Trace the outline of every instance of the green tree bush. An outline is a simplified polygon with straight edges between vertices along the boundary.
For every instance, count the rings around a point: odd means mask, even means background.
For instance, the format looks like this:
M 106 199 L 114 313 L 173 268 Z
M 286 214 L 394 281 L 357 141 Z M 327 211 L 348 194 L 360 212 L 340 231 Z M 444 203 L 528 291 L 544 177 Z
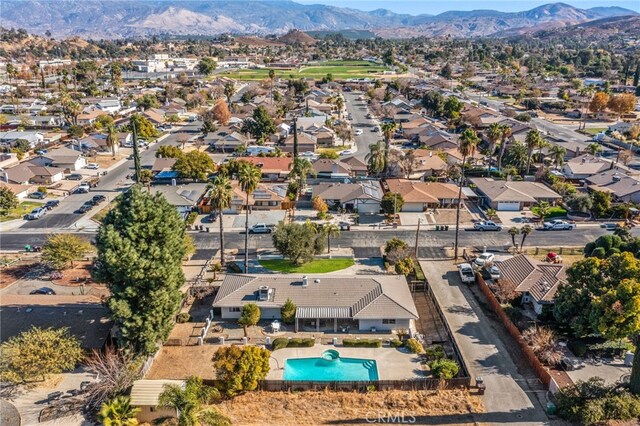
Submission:
M 459 371 L 459 365 L 455 361 L 443 358 L 433 361 L 428 364 L 431 372 L 434 377 L 446 380 L 456 377 Z
M 232 396 L 241 392 L 251 391 L 256 389 L 260 381 L 266 377 L 270 369 L 269 362 L 270 352 L 266 349 L 255 346 L 226 346 L 217 350 L 213 357 L 213 364 L 216 374 L 216 378 L 221 382 L 221 388 L 227 395 Z
M 281 308 L 281 315 L 282 321 L 286 324 L 293 324 L 295 320 L 295 315 L 297 307 L 291 299 L 287 298 L 287 299 Z

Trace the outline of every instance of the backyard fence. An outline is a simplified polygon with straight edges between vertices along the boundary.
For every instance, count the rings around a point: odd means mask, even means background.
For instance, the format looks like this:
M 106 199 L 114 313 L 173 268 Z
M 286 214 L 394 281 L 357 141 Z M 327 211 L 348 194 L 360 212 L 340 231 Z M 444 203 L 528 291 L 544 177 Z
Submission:
M 424 390 L 455 389 L 470 387 L 470 377 L 459 377 L 448 380 L 443 380 L 432 378 L 404 380 L 353 381 L 296 381 L 274 380 L 265 380 L 260 382 L 259 389 L 265 391 L 275 391 L 280 392 L 317 390 L 350 391 L 357 391 L 364 392 L 374 390 L 403 390 L 407 391 Z
M 552 377 L 547 370 L 538 359 L 523 337 L 519 330 L 507 315 L 493 293 L 489 288 L 480 273 L 476 275 L 479 288 L 485 296 L 492 310 L 498 317 L 509 333 L 516 341 L 525 359 L 527 359 L 534 370 L 539 379 L 544 385 L 548 389 L 550 385 Z

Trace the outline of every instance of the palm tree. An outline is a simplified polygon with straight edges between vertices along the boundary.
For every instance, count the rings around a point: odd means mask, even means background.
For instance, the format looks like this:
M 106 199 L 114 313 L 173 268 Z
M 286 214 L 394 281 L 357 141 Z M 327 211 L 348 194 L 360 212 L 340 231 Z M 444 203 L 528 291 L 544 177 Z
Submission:
M 564 158 L 567 152 L 566 148 L 557 145 L 554 145 L 550 148 L 549 152 L 550 156 L 555 164 L 557 169 L 558 168 L 562 166 L 564 162 Z
M 523 249 L 526 238 L 533 230 L 533 228 L 529 225 L 528 224 L 523 226 L 520 232 L 521 232 L 522 236 L 520 249 L 522 250 Z
M 292 169 L 289 175 L 290 182 L 288 190 L 289 196 L 293 203 L 292 214 L 291 219 L 293 220 L 295 216 L 295 206 L 301 192 L 306 185 L 307 178 L 310 174 L 315 176 L 316 172 L 309 160 L 302 158 L 294 158 Z
M 381 125 L 381 130 L 384 137 L 385 146 L 384 153 L 384 170 L 385 175 L 388 171 L 389 160 L 390 144 L 390 140 L 394 133 L 397 126 L 396 122 L 390 121 L 391 122 L 386 122 Z
M 275 76 L 276 74 L 274 69 L 270 69 L 268 73 L 271 85 L 270 84 L 271 101 L 272 105 L 274 103 L 273 98 L 273 89 Z
M 536 147 L 540 145 L 542 138 L 538 130 L 536 129 L 531 129 L 527 134 L 525 140 L 525 144 L 527 147 L 528 153 L 528 157 L 526 169 L 526 174 L 530 174 L 530 166 L 533 152 Z
M 196 426 L 200 425 L 203 418 L 208 417 L 213 410 L 209 409 L 203 410 L 201 406 L 210 404 L 221 397 L 218 390 L 212 387 L 204 385 L 202 379 L 194 376 L 188 378 L 183 388 L 177 385 L 165 385 L 164 390 L 158 398 L 159 406 L 167 408 L 172 408 L 176 410 L 178 414 L 178 426 Z
M 379 141 L 374 144 L 369 144 L 369 152 L 366 156 L 365 159 L 367 162 L 368 171 L 372 174 L 377 175 L 383 171 L 385 167 L 385 149 L 382 141 Z
M 506 147 L 506 143 L 507 139 L 511 136 L 511 129 L 508 125 L 504 124 L 499 126 L 502 131 L 500 148 L 498 162 L 498 167 L 499 171 L 501 171 L 502 161 Z
M 586 152 L 594 156 L 603 151 L 603 150 L 602 146 L 596 143 L 590 143 L 585 149 Z
M 238 178 L 239 182 L 242 189 L 246 194 L 245 217 L 245 249 L 244 272 L 248 273 L 248 239 L 249 229 L 248 225 L 249 207 L 249 197 L 256 189 L 261 179 L 261 171 L 258 167 L 251 163 L 243 162 L 240 168 L 239 167 Z
M 129 397 L 123 396 L 119 396 L 103 404 L 98 414 L 99 421 L 105 426 L 135 426 L 139 424 L 136 415 L 140 410 L 140 409 L 131 406 Z
M 496 143 L 502 138 L 503 132 L 500 123 L 492 123 L 487 131 L 486 136 L 490 143 L 489 146 L 489 166 L 487 170 L 487 176 L 490 176 L 491 163 L 492 157 L 494 153 L 496 148 Z
M 331 238 L 334 237 L 338 237 L 340 234 L 340 228 L 334 223 L 326 223 L 323 227 L 322 231 L 326 234 L 327 238 L 327 253 L 330 254 L 331 252 Z
M 210 199 L 209 203 L 212 208 L 218 211 L 219 215 L 220 248 L 221 261 L 219 262 L 223 267 L 225 263 L 224 252 L 223 211 L 230 207 L 232 196 L 232 187 L 228 178 L 219 174 L 213 179 L 209 194 Z
M 462 160 L 461 172 L 456 210 L 456 224 L 454 250 L 454 260 L 458 260 L 458 251 L 460 219 L 460 214 L 462 191 L 464 180 L 465 164 L 468 156 L 472 156 L 479 141 L 479 138 L 473 129 L 468 128 L 460 135 L 459 150 L 463 157 Z
M 153 178 L 153 175 L 151 170 L 145 169 L 140 171 L 140 183 L 144 184 L 146 187 L 149 194 L 151 190 L 151 189 L 150 185 Z
M 515 236 L 519 234 L 520 233 L 520 229 L 519 228 L 514 226 L 515 227 L 511 227 L 508 231 L 509 235 L 511 235 L 512 240 L 512 244 L 515 248 L 516 245 L 515 240 Z
M 117 131 L 113 125 L 110 125 L 107 129 L 107 133 L 106 144 L 109 148 L 111 148 L 113 160 L 116 156 L 116 152 L 115 149 L 119 142 L 118 137 Z

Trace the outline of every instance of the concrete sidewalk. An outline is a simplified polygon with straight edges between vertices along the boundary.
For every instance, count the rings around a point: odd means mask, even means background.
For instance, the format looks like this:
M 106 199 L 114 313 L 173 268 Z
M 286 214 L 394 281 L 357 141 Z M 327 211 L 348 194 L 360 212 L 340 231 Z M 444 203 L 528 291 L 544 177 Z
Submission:
M 536 382 L 534 377 L 523 377 L 497 334 L 477 303 L 469 288 L 461 283 L 455 264 L 451 261 L 421 261 L 420 263 L 438 303 L 441 307 L 469 369 L 472 378 L 482 376 L 487 388 L 484 398 L 486 413 L 474 415 L 474 419 L 482 424 L 533 425 L 545 425 L 553 423 L 545 413 L 542 405 L 538 398 L 544 399 L 545 392 L 541 391 L 539 395 L 528 384 Z M 558 424 L 554 419 L 553 424 Z

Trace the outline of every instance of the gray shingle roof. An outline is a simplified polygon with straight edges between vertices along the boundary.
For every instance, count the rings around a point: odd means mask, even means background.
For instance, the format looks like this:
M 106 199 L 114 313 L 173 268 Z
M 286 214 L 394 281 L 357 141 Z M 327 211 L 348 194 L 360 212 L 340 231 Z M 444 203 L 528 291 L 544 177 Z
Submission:
M 223 282 L 213 304 L 214 307 L 236 307 L 252 302 L 262 307 L 281 307 L 289 298 L 295 303 L 301 315 L 339 315 L 330 317 L 362 319 L 387 318 L 418 319 L 418 314 L 405 277 L 392 275 L 360 276 L 308 275 L 308 286 L 302 287 L 302 275 L 238 275 L 228 274 Z M 258 301 L 258 290 L 262 285 L 271 289 L 268 300 Z

